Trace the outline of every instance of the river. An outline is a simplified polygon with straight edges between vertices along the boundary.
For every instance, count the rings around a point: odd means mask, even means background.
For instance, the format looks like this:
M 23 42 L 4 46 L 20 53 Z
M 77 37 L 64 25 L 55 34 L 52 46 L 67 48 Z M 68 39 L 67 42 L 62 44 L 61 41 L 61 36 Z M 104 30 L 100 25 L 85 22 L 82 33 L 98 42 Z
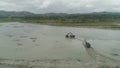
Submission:
M 12 22 L 8 23 L 0 23 L 0 58 L 9 59 L 18 59 L 35 60 L 40 59 L 44 60 L 49 59 L 78 59 L 84 61 L 92 61 L 93 59 L 86 51 L 86 50 L 82 44 L 83 43 L 79 40 L 78 39 L 84 40 L 85 39 L 91 44 L 95 51 L 99 52 L 99 53 L 116 60 L 120 60 L 120 30 L 104 29 L 88 28 L 72 27 L 54 26 L 43 25 L 35 24 L 31 24 L 16 22 Z M 73 32 L 71 33 L 75 34 L 77 39 L 66 39 L 65 36 L 68 32 Z M 1 67 L 4 68 L 11 68 L 9 67 Z

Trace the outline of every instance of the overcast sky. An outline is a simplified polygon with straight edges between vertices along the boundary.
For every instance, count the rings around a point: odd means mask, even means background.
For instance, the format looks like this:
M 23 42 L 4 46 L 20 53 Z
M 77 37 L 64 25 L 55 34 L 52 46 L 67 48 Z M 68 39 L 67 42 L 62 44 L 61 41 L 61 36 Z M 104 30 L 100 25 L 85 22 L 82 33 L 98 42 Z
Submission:
M 36 13 L 53 13 L 51 12 L 60 13 L 81 13 L 96 12 L 106 11 L 115 12 L 120 12 L 120 0 L 0 0 L 0 10 L 16 11 L 28 11 Z

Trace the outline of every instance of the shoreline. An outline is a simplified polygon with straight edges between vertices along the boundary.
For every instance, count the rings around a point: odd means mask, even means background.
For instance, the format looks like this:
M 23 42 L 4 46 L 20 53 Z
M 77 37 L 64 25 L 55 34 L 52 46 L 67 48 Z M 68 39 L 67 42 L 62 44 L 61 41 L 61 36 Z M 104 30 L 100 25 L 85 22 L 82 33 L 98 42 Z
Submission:
M 105 29 L 120 29 L 120 27 L 119 23 L 110 22 L 110 23 L 106 22 L 102 22 L 88 23 L 77 23 L 71 22 L 73 23 L 69 22 L 66 22 L 62 21 L 64 22 L 60 22 L 50 21 L 51 22 L 47 21 L 48 22 L 44 21 L 37 22 L 37 20 L 33 21 L 27 20 L 21 20 L 23 21 L 19 20 L 21 21 L 17 20 L 19 21 L 0 21 L 0 23 L 4 23 L 17 22 L 23 23 L 34 24 L 46 25 L 51 26 L 57 26 L 70 27 L 76 27 L 80 28 L 78 27 L 85 28 L 92 28 Z
M 82 24 L 80 23 L 78 24 L 74 23 L 76 24 L 71 24 L 70 22 L 70 24 L 56 23 L 40 23 L 26 22 L 22 22 L 22 23 L 35 24 L 43 25 L 54 26 L 67 27 L 71 27 L 84 28 L 91 28 L 104 29 L 118 29 L 119 30 L 120 29 L 120 25 L 113 25 L 109 24 L 111 25 L 107 24 L 103 25 L 104 24 L 100 25 L 98 24 L 92 25 L 94 24 L 90 25 L 89 24 L 89 23 Z M 18 22 L 19 22 L 19 21 L 18 20 Z

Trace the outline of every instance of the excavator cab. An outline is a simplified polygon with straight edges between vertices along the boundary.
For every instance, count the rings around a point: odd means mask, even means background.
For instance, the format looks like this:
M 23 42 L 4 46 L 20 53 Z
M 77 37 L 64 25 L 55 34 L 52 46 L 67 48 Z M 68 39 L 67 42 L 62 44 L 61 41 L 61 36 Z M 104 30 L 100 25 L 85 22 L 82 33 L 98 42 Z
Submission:
M 70 32 L 66 34 L 65 37 L 68 38 L 72 39 L 76 37 L 75 36 L 73 33 Z
M 85 40 L 83 41 L 83 45 L 87 48 L 91 48 L 91 44 Z

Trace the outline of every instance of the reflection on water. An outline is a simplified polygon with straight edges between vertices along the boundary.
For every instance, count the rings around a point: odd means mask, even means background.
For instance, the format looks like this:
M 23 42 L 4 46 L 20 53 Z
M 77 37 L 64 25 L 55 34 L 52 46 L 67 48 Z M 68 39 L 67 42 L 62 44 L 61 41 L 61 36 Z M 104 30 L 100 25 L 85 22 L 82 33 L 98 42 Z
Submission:
M 0 28 L 0 56 L 1 58 L 18 59 L 78 59 L 86 61 L 92 60 L 92 59 L 87 53 L 85 49 L 82 44 L 82 42 L 76 39 L 67 39 L 63 36 L 69 32 L 71 32 L 76 35 L 77 38 L 82 39 L 86 39 L 91 43 L 93 48 L 99 52 L 105 55 L 115 59 L 119 59 L 120 61 L 120 35 L 120 30 L 108 30 L 102 29 L 84 28 L 80 28 L 64 27 L 60 27 L 43 25 L 29 24 L 22 23 L 18 23 L 14 22 L 16 23 L 0 23 L 0 25 L 3 25 Z

